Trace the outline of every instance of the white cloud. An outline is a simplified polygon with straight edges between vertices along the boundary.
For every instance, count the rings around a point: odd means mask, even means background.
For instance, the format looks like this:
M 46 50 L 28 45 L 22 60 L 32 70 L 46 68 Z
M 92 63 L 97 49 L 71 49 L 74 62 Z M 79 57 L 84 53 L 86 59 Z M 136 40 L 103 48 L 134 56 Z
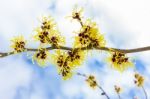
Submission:
M 24 86 L 25 87 L 27 87 L 30 83 L 31 79 L 32 71 L 22 59 L 16 57 L 16 59 L 12 59 L 12 57 L 7 57 L 6 61 L 4 62 L 3 58 L 2 60 L 1 58 L 0 63 L 4 63 L 1 65 L 0 76 L 0 87 L 1 85 L 0 92 L 0 98 L 3 99 L 12 99 L 12 97 L 14 97 L 16 93 L 16 88 Z M 10 64 L 7 62 L 11 62 Z M 2 66 L 3 64 L 3 68 Z

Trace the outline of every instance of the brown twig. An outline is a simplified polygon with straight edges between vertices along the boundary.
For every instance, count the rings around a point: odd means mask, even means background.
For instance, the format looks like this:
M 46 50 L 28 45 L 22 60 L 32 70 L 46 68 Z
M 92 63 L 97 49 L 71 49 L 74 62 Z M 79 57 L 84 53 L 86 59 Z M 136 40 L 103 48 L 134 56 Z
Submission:
M 142 89 L 145 95 L 145 99 L 148 99 L 147 93 L 144 87 L 142 85 Z
M 121 97 L 119 93 L 117 93 L 118 97 L 118 99 L 121 99 Z
M 149 51 L 150 50 L 150 46 L 148 46 L 146 47 L 137 48 L 131 49 L 119 49 L 115 48 L 103 47 L 95 47 L 97 48 L 89 47 L 75 48 L 74 49 L 89 50 L 91 50 L 96 49 L 94 50 L 99 50 L 111 52 L 116 52 L 117 51 L 125 53 L 134 53 L 138 52 Z M 74 48 L 63 46 L 58 46 L 60 47 L 51 46 L 53 47 L 48 47 L 45 49 L 50 50 L 58 49 L 65 50 L 71 50 Z M 0 53 L 0 58 L 15 54 L 13 51 L 11 52 L 3 52 L 5 53 L 1 52 Z M 25 52 L 26 51 L 38 51 L 38 49 L 36 48 L 26 48 Z
M 107 98 L 107 99 L 111 99 L 109 97 L 101 86 L 97 85 L 98 87 L 104 94 Z
M 105 95 L 107 99 L 110 99 L 106 92 L 104 90 L 101 86 L 97 84 L 97 87 L 101 90 L 103 95 Z M 77 75 L 87 78 L 88 76 L 84 74 L 78 73 L 77 74 Z

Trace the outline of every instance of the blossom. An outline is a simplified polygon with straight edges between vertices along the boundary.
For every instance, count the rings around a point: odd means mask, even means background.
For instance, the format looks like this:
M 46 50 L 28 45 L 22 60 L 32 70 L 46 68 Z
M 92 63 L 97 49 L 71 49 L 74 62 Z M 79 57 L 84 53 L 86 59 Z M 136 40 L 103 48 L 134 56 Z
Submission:
M 65 17 L 68 18 L 74 19 L 80 22 L 81 24 L 82 25 L 83 25 L 82 22 L 83 15 L 82 17 L 83 13 L 83 8 L 79 7 L 76 5 L 75 5 L 72 11 L 72 15 L 70 16 Z
M 56 50 L 58 51 L 54 52 L 56 53 L 52 55 L 53 59 L 54 60 L 52 60 L 55 65 L 57 66 L 59 74 L 61 74 L 61 76 L 62 76 L 64 80 L 71 78 L 73 73 L 72 71 L 74 70 L 76 66 L 78 66 L 82 64 L 84 59 L 85 59 L 85 52 L 78 49 L 74 50 L 75 49 L 68 51 L 63 52 L 65 51 Z
M 101 34 L 96 23 L 91 21 L 90 19 L 87 19 L 85 23 L 83 23 L 83 25 L 79 32 L 78 36 L 75 37 L 75 41 L 74 46 L 77 47 L 94 47 L 92 48 L 97 47 L 104 47 L 106 42 L 103 35 Z
M 11 46 L 14 50 L 15 53 L 22 52 L 26 50 L 25 45 L 26 47 L 26 42 L 27 42 L 24 38 L 23 36 L 17 36 L 19 37 L 15 37 L 10 41 L 12 41 L 12 45 Z
M 53 56 L 53 63 L 56 64 L 58 71 L 59 75 L 60 73 L 61 75 L 62 76 L 64 80 L 66 80 L 72 77 L 72 70 L 71 65 L 70 67 L 68 60 L 67 62 L 67 57 L 68 57 L 67 53 L 63 52 L 59 50 L 57 50 L 55 54 L 53 54 L 52 58 Z
M 128 58 L 125 53 L 117 52 L 113 52 L 110 57 L 108 57 L 107 61 L 110 62 L 112 67 L 117 70 L 122 72 L 126 69 L 133 66 L 133 63 L 129 60 L 129 56 Z
M 41 26 L 36 28 L 35 30 L 37 34 L 34 36 L 35 39 L 41 42 L 41 44 L 50 44 L 57 47 L 60 45 L 63 45 L 65 43 L 64 38 L 65 37 L 62 37 L 57 27 L 56 28 L 56 23 L 55 23 L 53 18 L 49 16 L 47 17 L 43 17 L 42 21 L 42 25 Z
M 93 75 L 89 75 L 87 79 L 86 80 L 86 81 L 91 88 L 93 88 L 97 87 L 97 83 L 94 76 Z
M 79 49 L 77 50 L 72 49 L 74 50 L 68 51 L 68 59 L 67 60 L 69 64 L 69 66 L 74 66 L 72 67 L 79 66 L 83 63 L 83 62 L 85 58 L 86 53 L 85 52 L 85 51 Z
M 120 94 L 121 90 L 121 87 L 120 87 L 116 85 L 114 87 L 117 94 Z
M 41 48 L 34 54 L 32 60 L 33 58 L 33 62 L 35 60 L 39 66 L 44 67 L 45 67 L 50 60 L 50 55 L 49 51 L 43 48 Z
M 144 83 L 144 79 L 143 76 L 137 73 L 135 73 L 134 78 L 135 76 L 135 81 L 134 79 L 135 84 L 139 87 L 142 87 Z
M 83 8 L 78 8 L 76 5 L 73 9 L 72 13 L 72 17 L 73 19 L 77 19 L 77 20 L 81 21 L 82 16 L 83 12 Z

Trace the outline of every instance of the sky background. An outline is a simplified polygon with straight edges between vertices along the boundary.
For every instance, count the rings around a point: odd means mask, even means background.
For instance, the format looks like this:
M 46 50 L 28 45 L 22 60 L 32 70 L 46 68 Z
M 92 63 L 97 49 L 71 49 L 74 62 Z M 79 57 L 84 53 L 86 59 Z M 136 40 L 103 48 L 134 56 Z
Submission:
M 149 28 L 150 24 L 150 0 L 0 0 L 0 42 L 0 52 L 6 52 L 11 50 L 10 45 L 11 44 L 10 40 L 15 36 L 22 34 L 29 42 L 27 47 L 37 47 L 38 43 L 34 42 L 31 37 L 34 35 L 33 29 L 38 26 L 40 17 L 44 15 L 50 15 L 54 18 L 57 23 L 62 35 L 66 36 L 67 43 L 66 46 L 71 46 L 72 42 L 73 42 L 72 37 L 74 36 L 73 32 L 79 29 L 79 24 L 75 21 L 71 21 L 65 17 L 71 14 L 72 8 L 76 5 L 84 8 L 84 18 L 90 18 L 94 21 L 96 21 L 100 29 L 101 33 L 103 33 L 107 42 L 107 46 L 111 47 L 122 48 L 134 48 L 148 46 L 150 45 L 150 32 Z M 101 91 L 98 89 L 92 90 L 85 82 L 85 78 L 74 75 L 70 80 L 64 81 L 62 79 L 58 74 L 55 66 L 51 65 L 45 69 L 41 68 L 35 64 L 32 64 L 31 58 L 24 53 L 20 55 L 14 55 L 3 58 L 0 59 L 0 99 L 105 99 L 105 97 L 101 95 Z M 121 96 L 124 99 L 133 99 L 136 95 L 140 99 L 144 99 L 144 95 L 141 89 L 135 86 L 133 80 L 133 76 L 134 72 L 133 68 L 121 73 L 112 69 L 105 61 L 107 54 L 104 52 L 99 52 L 93 51 L 91 56 L 89 55 L 82 66 L 81 66 L 76 70 L 85 74 L 93 74 L 96 78 L 98 82 L 105 90 L 112 99 L 117 99 L 117 95 L 114 91 L 114 85 L 120 85 L 123 89 Z M 135 66 L 138 72 L 145 76 L 145 84 L 144 86 L 148 94 L 149 99 L 150 97 L 150 60 L 150 52 L 143 52 L 139 53 L 133 53 L 128 55 L 135 61 Z

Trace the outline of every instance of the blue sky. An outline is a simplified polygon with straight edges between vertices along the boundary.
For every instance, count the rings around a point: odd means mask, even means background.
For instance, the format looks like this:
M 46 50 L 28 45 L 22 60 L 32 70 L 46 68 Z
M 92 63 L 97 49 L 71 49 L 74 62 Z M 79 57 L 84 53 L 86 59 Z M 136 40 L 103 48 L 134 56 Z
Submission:
M 107 46 L 111 47 L 124 48 L 134 48 L 146 46 L 150 46 L 150 34 L 149 30 L 150 22 L 150 1 L 148 0 L 0 0 L 0 14 L 1 12 L 0 21 L 0 52 L 6 52 L 11 50 L 10 45 L 10 39 L 18 35 L 22 34 L 31 43 L 28 43 L 28 47 L 38 47 L 38 43 L 34 42 L 31 38 L 34 33 L 33 31 L 36 26 L 38 26 L 40 17 L 44 15 L 51 15 L 55 20 L 58 24 L 59 29 L 66 38 L 67 42 L 66 46 L 71 46 L 73 41 L 72 42 L 72 37 L 74 36 L 73 32 L 79 29 L 79 24 L 75 21 L 70 22 L 70 20 L 65 18 L 67 16 L 71 14 L 72 9 L 76 4 L 84 8 L 84 18 L 92 18 L 92 20 L 96 21 L 101 31 L 104 35 L 107 42 Z M 31 58 L 24 53 L 21 55 L 14 55 L 0 59 L 0 99 L 105 99 L 105 97 L 100 95 L 100 90 L 98 89 L 93 90 L 85 84 L 84 78 L 74 75 L 70 80 L 64 81 L 62 79 L 58 74 L 56 69 L 54 65 L 48 65 L 50 67 L 42 68 L 35 64 L 32 64 Z M 130 69 L 122 73 L 118 72 L 114 70 L 105 62 L 105 58 L 107 57 L 107 53 L 103 52 L 99 52 L 93 51 L 91 55 L 88 56 L 83 65 L 76 70 L 86 74 L 92 74 L 96 76 L 98 82 L 106 91 L 111 98 L 112 99 L 117 99 L 117 95 L 114 91 L 114 85 L 120 85 L 123 89 L 121 96 L 124 99 L 131 99 L 135 96 L 140 97 L 137 99 L 144 99 L 144 95 L 140 88 L 136 88 L 133 82 L 133 76 L 134 70 Z M 129 54 L 136 64 L 136 68 L 140 73 L 144 75 L 145 79 L 145 88 L 148 94 L 150 91 L 150 60 L 150 52 L 144 52 L 140 53 Z M 149 93 L 148 95 L 149 99 L 150 97 Z

